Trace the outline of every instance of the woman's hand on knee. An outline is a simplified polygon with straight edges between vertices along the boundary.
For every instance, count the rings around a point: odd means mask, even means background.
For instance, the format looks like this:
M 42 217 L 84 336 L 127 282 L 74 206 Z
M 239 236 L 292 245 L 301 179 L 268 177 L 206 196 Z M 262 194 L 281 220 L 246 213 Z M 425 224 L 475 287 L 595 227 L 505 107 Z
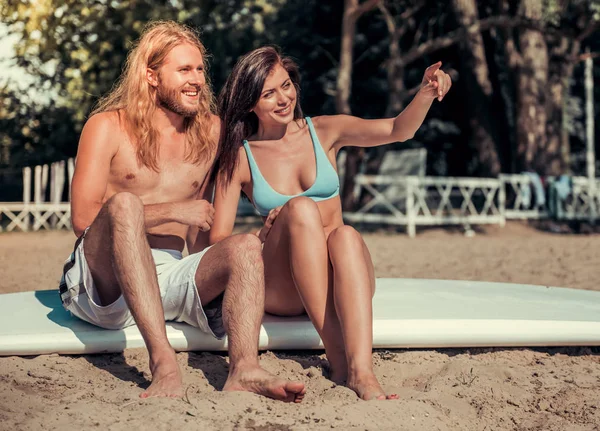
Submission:
M 281 211 L 282 205 L 271 210 L 268 215 L 264 223 L 263 227 L 257 234 L 260 240 L 264 243 L 272 227 L 275 220 Z

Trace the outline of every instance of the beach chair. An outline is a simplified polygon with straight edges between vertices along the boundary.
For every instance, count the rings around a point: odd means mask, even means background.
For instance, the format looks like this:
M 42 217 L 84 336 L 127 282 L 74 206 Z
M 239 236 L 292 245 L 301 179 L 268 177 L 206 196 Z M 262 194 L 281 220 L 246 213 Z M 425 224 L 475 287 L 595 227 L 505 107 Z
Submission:
M 424 148 L 416 148 L 397 151 L 389 151 L 385 153 L 378 175 L 383 176 L 390 176 L 396 178 L 400 177 L 413 176 L 423 178 L 426 173 L 426 164 L 427 150 Z M 407 187 L 403 184 L 395 184 L 387 187 L 381 192 L 391 205 L 403 207 L 405 204 L 407 193 Z

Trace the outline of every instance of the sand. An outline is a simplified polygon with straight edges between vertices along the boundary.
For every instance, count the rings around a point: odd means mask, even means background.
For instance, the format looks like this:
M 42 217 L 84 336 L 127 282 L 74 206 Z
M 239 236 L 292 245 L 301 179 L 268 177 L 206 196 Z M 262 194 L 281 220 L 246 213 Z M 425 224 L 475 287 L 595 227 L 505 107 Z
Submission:
M 142 348 L 111 355 L 14 357 L 0 358 L 0 430 L 124 429 L 231 430 L 238 429 L 261 430 L 355 429 L 366 430 L 600 430 L 600 349 L 587 347 L 571 348 L 503 349 L 448 349 L 375 351 L 373 355 L 375 371 L 386 390 L 400 394 L 399 401 L 361 402 L 350 389 L 334 384 L 323 376 L 324 355 L 320 352 L 263 352 L 260 357 L 262 366 L 280 376 L 303 381 L 308 386 L 305 401 L 298 405 L 285 404 L 251 394 L 220 392 L 227 374 L 227 356 L 208 352 L 178 353 L 186 387 L 185 399 L 139 399 L 139 392 L 149 384 L 148 356 Z M 442 278 L 540 284 L 599 290 L 598 235 L 561 235 L 543 232 L 521 223 L 512 223 L 503 228 L 491 227 L 480 230 L 475 237 L 469 238 L 454 230 L 430 229 L 411 239 L 402 234 L 364 233 L 379 277 Z M 71 250 L 74 239 L 73 233 L 63 232 L 0 233 L 0 289 L 2 293 L 56 288 L 63 261 Z

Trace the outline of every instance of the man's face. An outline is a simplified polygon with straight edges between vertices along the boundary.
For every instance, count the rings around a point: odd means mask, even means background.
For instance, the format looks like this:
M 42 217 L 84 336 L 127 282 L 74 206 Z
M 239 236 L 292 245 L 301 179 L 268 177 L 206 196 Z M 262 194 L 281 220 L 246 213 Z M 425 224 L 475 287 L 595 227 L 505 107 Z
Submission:
M 159 70 L 157 92 L 157 101 L 163 107 L 177 114 L 187 117 L 194 117 L 198 113 L 206 82 L 203 58 L 198 48 L 193 45 L 186 43 L 177 46 L 170 51 Z

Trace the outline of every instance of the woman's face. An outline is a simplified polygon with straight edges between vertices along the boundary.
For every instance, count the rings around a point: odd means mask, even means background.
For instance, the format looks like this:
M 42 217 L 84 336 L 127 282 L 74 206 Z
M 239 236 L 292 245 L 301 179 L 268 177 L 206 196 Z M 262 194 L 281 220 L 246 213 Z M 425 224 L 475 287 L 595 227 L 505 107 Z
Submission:
M 293 121 L 297 95 L 295 87 L 290 78 L 288 73 L 281 64 L 276 64 L 266 79 L 259 99 L 253 110 L 262 124 L 285 125 Z

